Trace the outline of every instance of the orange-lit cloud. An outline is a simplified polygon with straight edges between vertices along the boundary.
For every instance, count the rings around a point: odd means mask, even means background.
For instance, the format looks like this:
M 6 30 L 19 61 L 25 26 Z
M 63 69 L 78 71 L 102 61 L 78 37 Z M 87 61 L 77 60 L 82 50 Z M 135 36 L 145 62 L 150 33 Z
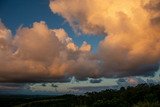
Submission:
M 90 71 L 95 72 L 96 70 L 95 61 L 90 58 L 89 53 L 91 46 L 85 42 L 84 43 L 80 48 L 75 44 L 74 44 L 72 40 L 63 29 L 49 29 L 45 23 L 46 22 L 35 22 L 31 28 L 25 27 L 19 28 L 15 36 L 11 36 L 11 31 L 9 30 L 1 23 L 0 28 L 0 59 L 1 57 L 0 64 L 0 82 L 31 82 L 54 81 L 68 81 L 69 77 L 76 76 L 80 79 L 84 79 L 93 74 L 88 72 Z M 89 66 L 86 64 L 90 62 Z
M 106 35 L 105 39 L 101 41 L 99 45 L 98 56 L 97 56 L 100 61 L 99 65 L 101 68 L 102 74 L 107 77 L 114 77 L 134 75 L 150 75 L 154 73 L 158 69 L 159 65 L 160 57 L 160 15 L 160 0 L 128 0 L 130 1 L 122 0 L 82 0 L 55 0 L 50 2 L 50 7 L 53 13 L 57 13 L 66 19 L 73 28 L 75 32 L 80 33 L 96 35 Z
M 53 12 L 58 14 L 65 18 L 77 34 L 81 33 L 91 35 L 105 35 L 104 40 L 100 41 L 98 50 L 96 54 L 91 52 L 92 46 L 84 41 L 81 46 L 77 46 L 63 29 L 49 29 L 44 21 L 33 23 L 33 27 L 23 27 L 19 28 L 14 36 L 12 35 L 10 30 L 5 27 L 1 22 L 0 25 L 0 82 L 34 82 L 57 81 L 62 82 L 69 81 L 71 77 L 81 80 L 86 80 L 89 76 L 90 78 L 107 77 L 120 77 L 140 75 L 148 76 L 153 75 L 159 66 L 160 56 L 160 7 L 159 9 L 160 1 L 158 0 L 113 0 L 54 0 L 50 2 L 50 7 Z M 102 80 L 96 79 L 99 83 Z

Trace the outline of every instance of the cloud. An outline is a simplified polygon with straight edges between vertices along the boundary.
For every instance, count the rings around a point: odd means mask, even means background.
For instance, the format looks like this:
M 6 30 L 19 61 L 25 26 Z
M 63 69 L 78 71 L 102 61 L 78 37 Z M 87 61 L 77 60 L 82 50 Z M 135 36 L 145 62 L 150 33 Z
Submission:
M 90 79 L 90 83 L 101 83 L 102 81 L 102 79 Z
M 114 86 L 89 86 L 77 87 L 73 87 L 69 88 L 74 92 L 74 91 L 79 94 L 83 94 L 87 92 L 97 92 L 108 89 L 118 89 L 118 86 L 116 85 L 112 85 Z
M 44 87 L 46 87 L 46 84 L 44 83 L 40 84 Z
M 30 89 L 29 84 L 17 83 L 19 84 L 15 83 L 0 83 L 0 89 L 1 91 L 12 90 L 18 90 L 29 89 L 29 87 Z
M 158 80 L 151 79 L 147 79 L 147 83 L 150 84 L 159 84 L 160 81 Z
M 91 46 L 92 45 L 88 44 L 85 40 L 80 48 L 80 51 L 84 51 L 89 52 L 91 51 Z
M 52 61 L 58 54 L 59 44 L 58 40 L 55 36 L 51 36 L 54 35 L 51 31 L 50 32 L 44 22 L 39 22 L 41 23 L 35 23 L 33 24 L 33 28 L 22 28 L 18 30 L 16 36 L 12 37 L 12 39 L 2 39 L 6 42 L 4 49 L 0 49 L 1 53 L 0 57 L 3 57 L 1 61 L 0 62 L 1 63 L 0 70 L 0 81 L 5 82 L 9 82 L 9 81 L 13 82 L 36 81 L 44 80 L 42 79 L 47 78 L 48 73 L 47 70 L 47 63 L 52 63 L 49 61 Z M 4 31 L 11 31 L 6 28 L 0 30 Z M 8 35 L 4 34 L 0 34 L 6 37 Z M 0 42 L 0 45 L 2 45 L 2 42 Z
M 125 78 L 119 78 L 117 81 L 118 86 L 121 87 L 133 86 L 137 86 L 135 85 L 146 83 L 146 81 L 141 78 L 135 77 L 129 77 Z
M 37 22 L 33 23 L 33 27 L 30 28 L 26 27 L 19 28 L 15 36 L 12 36 L 11 31 L 8 29 L 1 23 L 0 28 L 0 59 L 1 57 L 0 64 L 0 82 L 48 82 L 52 81 L 59 82 L 66 82 L 70 81 L 70 78 L 74 76 L 78 79 L 80 80 L 84 80 L 88 77 L 94 77 L 94 75 L 98 72 L 97 68 L 98 69 L 96 60 L 92 59 L 92 56 L 90 52 L 91 50 L 91 46 L 86 42 L 83 43 L 81 47 L 78 47 L 67 34 L 63 29 L 49 29 L 45 23 L 46 22 L 40 21 L 42 22 Z
M 76 33 L 81 33 L 89 35 L 106 35 L 105 39 L 100 42 L 99 46 L 97 58 L 99 62 L 98 66 L 102 69 L 99 70 L 104 77 L 120 77 L 141 75 L 144 76 L 152 76 L 157 71 L 159 67 L 160 55 L 160 50 L 159 19 L 160 14 L 159 7 L 159 0 L 128 0 L 130 1 L 122 0 L 123 1 L 115 0 L 91 0 L 93 1 L 87 0 L 68 0 L 70 1 L 62 0 L 51 0 L 49 5 L 52 12 L 60 15 L 65 18 L 65 20 L 69 23 Z
M 124 78 L 120 78 L 116 81 L 118 86 L 120 87 L 118 88 L 122 87 L 133 86 L 137 86 L 138 84 L 142 84 L 146 83 L 147 84 L 158 84 L 159 82 L 159 80 L 151 79 L 153 78 L 147 79 L 145 80 L 139 77 L 126 77 Z
M 160 14 L 159 7 L 159 0 L 147 0 L 143 1 L 137 0 L 121 1 L 117 0 L 91 0 L 93 1 L 87 0 L 52 0 L 49 5 L 52 11 L 64 17 L 72 27 L 76 33 L 81 33 L 89 35 L 103 35 L 105 36 L 104 40 L 100 41 L 98 50 L 96 54 L 91 52 L 92 46 L 84 41 L 81 46 L 77 46 L 69 36 L 63 29 L 49 29 L 45 22 L 34 22 L 32 27 L 22 27 L 18 29 L 16 34 L 13 36 L 10 30 L 5 27 L 1 22 L 0 24 L 0 82 L 69 82 L 73 76 L 77 80 L 87 80 L 88 78 L 93 78 L 92 83 L 99 82 L 102 81 L 94 78 L 105 77 L 113 78 L 117 77 L 136 76 L 153 76 L 159 67 L 160 57 L 160 51 L 159 18 Z M 134 84 L 135 79 L 131 80 Z
M 59 86 L 55 84 L 51 84 L 52 87 L 57 88 Z
M 150 2 L 145 5 L 145 7 L 147 10 L 148 11 L 152 14 L 149 16 L 153 17 L 151 19 L 151 24 L 155 25 L 156 27 L 158 24 L 158 28 L 160 24 L 160 1 L 158 0 L 150 0 Z

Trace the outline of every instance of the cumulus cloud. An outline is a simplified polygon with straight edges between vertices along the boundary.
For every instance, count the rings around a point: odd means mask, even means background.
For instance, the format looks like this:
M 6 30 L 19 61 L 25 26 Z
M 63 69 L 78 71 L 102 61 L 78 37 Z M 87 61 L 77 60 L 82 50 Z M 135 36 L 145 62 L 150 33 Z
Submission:
M 97 71 L 96 65 L 96 61 L 92 60 L 91 54 L 90 53 L 91 49 L 90 51 L 91 46 L 88 43 L 84 42 L 81 47 L 78 47 L 67 34 L 63 29 L 49 29 L 45 23 L 46 22 L 40 21 L 42 22 L 37 22 L 33 23 L 33 27 L 30 28 L 26 27 L 19 28 L 15 36 L 11 36 L 11 31 L 8 29 L 1 23 L 0 28 L 0 59 L 1 57 L 0 64 L 0 81 L 3 82 L 39 82 L 52 81 L 65 82 L 70 81 L 70 77 L 71 77 L 75 76 L 76 78 L 81 80 L 85 79 L 89 76 L 90 76 L 94 75 Z M 88 65 L 86 64 L 89 63 Z
M 159 0 L 128 0 L 130 1 L 122 0 L 86 0 L 51 0 L 49 5 L 52 11 L 64 17 L 72 27 L 76 33 L 81 33 L 89 35 L 105 35 L 105 38 L 99 43 L 99 47 L 96 54 L 91 52 L 92 46 L 84 41 L 81 46 L 77 46 L 69 36 L 63 29 L 49 29 L 45 22 L 34 22 L 32 27 L 22 27 L 17 30 L 17 33 L 13 36 L 10 30 L 5 27 L 1 22 L 0 24 L 0 82 L 48 82 L 52 81 L 59 82 L 69 82 L 73 77 L 79 80 L 87 80 L 88 78 L 111 77 L 120 77 L 141 75 L 146 76 L 150 76 L 154 75 L 154 72 L 158 70 L 160 59 L 160 37 L 159 33 L 160 29 L 159 24 L 160 11 L 159 6 Z M 96 79 L 91 82 L 102 82 Z M 135 82 L 131 80 L 130 82 Z
M 92 45 L 88 44 L 85 40 L 80 48 L 80 51 L 84 51 L 89 52 L 91 51 L 91 46 Z
M 160 13 L 159 4 L 160 4 L 159 0 L 128 0 L 130 1 L 122 0 L 92 0 L 93 1 L 87 0 L 54 0 L 50 2 L 50 7 L 53 12 L 58 14 L 65 18 L 75 31 L 75 32 L 87 34 L 92 35 L 106 35 L 105 39 L 100 42 L 97 57 L 99 61 L 100 70 L 102 75 L 106 77 L 115 77 L 134 76 L 138 75 L 149 76 L 154 75 L 154 72 L 158 70 L 159 66 L 160 56 L 160 37 L 159 33 L 160 29 L 159 25 L 159 17 Z

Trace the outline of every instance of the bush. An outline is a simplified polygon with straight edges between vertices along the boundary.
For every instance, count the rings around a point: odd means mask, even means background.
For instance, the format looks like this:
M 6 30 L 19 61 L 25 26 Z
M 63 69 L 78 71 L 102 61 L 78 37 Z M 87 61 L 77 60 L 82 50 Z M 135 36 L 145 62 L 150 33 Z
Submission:
M 160 103 L 156 102 L 152 103 L 148 102 L 139 102 L 139 103 L 133 106 L 134 107 L 160 107 Z

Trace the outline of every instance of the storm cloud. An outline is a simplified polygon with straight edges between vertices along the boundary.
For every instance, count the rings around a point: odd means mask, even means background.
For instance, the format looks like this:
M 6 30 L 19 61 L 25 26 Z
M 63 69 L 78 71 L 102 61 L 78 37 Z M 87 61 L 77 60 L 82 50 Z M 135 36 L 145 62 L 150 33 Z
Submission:
M 70 1 L 62 0 L 55 0 L 50 2 L 50 7 L 53 12 L 58 14 L 65 18 L 73 29 L 74 29 L 76 33 L 79 33 L 91 35 L 106 35 L 105 39 L 100 42 L 98 52 L 97 50 L 98 55 L 97 56 L 100 62 L 99 64 L 100 68 L 101 74 L 106 77 L 120 77 L 141 75 L 144 76 L 149 76 L 154 75 L 154 72 L 158 70 L 159 66 L 160 56 L 160 37 L 159 33 L 160 29 L 158 22 L 159 22 L 159 0 L 128 0 L 130 1 L 122 0 L 92 0 L 82 0 L 84 1 L 78 0 L 68 0 Z
M 159 69 L 160 55 L 160 19 L 159 21 L 160 15 L 159 0 L 128 0 L 130 1 L 122 0 L 59 0 L 51 0 L 49 6 L 51 10 L 54 14 L 58 14 L 64 18 L 78 35 L 102 35 L 106 37 L 100 42 L 96 53 L 92 53 L 92 46 L 85 41 L 81 46 L 76 45 L 70 36 L 62 28 L 58 29 L 50 29 L 44 21 L 38 22 L 34 22 L 31 27 L 20 27 L 17 31 L 15 35 L 12 35 L 12 31 L 5 26 L 1 21 L 0 26 L 0 82 L 69 82 L 73 76 L 78 80 L 86 80 L 89 78 L 94 78 L 89 82 L 93 83 L 97 83 L 101 82 L 101 77 L 108 78 L 113 78 L 131 76 L 153 76 L 155 72 Z

